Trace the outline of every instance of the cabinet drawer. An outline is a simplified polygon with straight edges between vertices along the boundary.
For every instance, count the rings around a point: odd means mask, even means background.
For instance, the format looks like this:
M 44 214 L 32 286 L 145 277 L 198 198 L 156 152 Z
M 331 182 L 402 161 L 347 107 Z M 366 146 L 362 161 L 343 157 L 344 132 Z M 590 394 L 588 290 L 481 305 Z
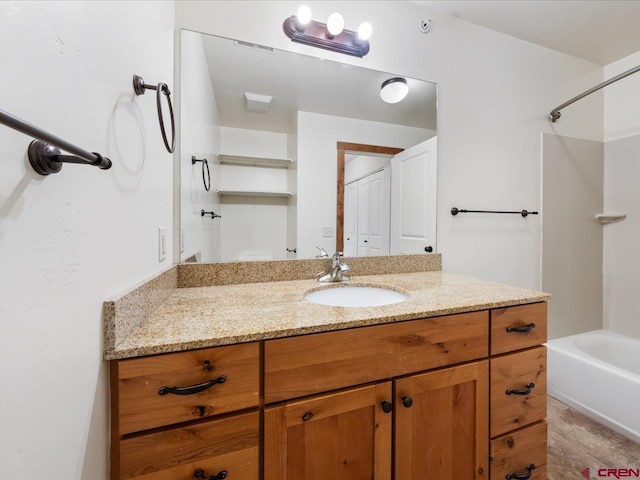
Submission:
M 536 467 L 531 470 L 530 480 L 546 480 L 547 446 L 547 425 L 545 421 L 494 439 L 490 442 L 491 460 L 490 480 L 504 480 L 509 474 L 524 475 L 532 464 Z
M 484 311 L 360 328 L 265 341 L 265 402 L 268 403 L 392 377 L 486 357 L 488 353 L 488 312 Z
M 540 347 L 490 359 L 491 386 L 490 390 L 491 400 L 491 438 L 509 431 L 541 420 L 546 417 L 546 380 L 547 374 L 546 347 Z
M 133 478 L 140 480 L 194 480 L 196 471 L 201 469 L 206 479 L 223 471 L 227 471 L 229 479 L 257 480 L 259 469 L 259 412 L 254 412 L 234 416 L 219 420 L 212 420 L 180 428 L 175 428 L 122 440 L 120 446 L 119 479 L 123 480 Z
M 115 414 L 119 415 L 118 422 L 120 435 L 247 408 L 259 406 L 259 344 L 249 343 L 112 362 L 112 389 L 116 388 L 118 404 Z M 170 393 L 166 387 L 178 387 L 177 393 Z M 184 391 L 184 387 L 198 387 Z M 206 385 L 213 385 L 201 391 Z M 214 383 L 221 381 L 224 377 L 224 383 Z
M 533 304 L 522 305 L 491 310 L 491 356 L 543 344 L 547 339 L 547 302 L 542 302 Z

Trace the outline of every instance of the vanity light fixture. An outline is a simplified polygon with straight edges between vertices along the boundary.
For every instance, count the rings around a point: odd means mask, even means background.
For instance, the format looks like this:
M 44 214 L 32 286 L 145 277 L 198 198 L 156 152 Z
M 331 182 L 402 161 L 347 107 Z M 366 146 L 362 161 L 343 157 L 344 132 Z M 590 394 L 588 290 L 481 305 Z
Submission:
M 387 80 L 382 83 L 380 93 L 380 97 L 384 102 L 392 104 L 397 103 L 403 100 L 409 92 L 409 88 L 406 79 L 399 77 L 395 77 Z
M 366 22 L 361 25 L 357 32 L 344 28 L 344 18 L 337 12 L 331 14 L 327 20 L 327 24 L 313 20 L 311 10 L 308 6 L 303 5 L 298 8 L 297 14 L 286 19 L 283 24 L 284 33 L 294 42 L 299 43 L 353 56 L 362 57 L 368 53 L 370 48 L 369 40 L 372 30 L 371 24 Z

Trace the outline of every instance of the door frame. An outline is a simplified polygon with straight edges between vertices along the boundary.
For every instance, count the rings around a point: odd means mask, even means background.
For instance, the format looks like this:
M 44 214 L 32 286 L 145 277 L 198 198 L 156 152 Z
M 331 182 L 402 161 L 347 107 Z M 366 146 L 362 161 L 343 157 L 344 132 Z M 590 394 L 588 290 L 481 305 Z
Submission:
M 336 252 L 342 252 L 344 247 L 344 191 L 345 185 L 344 181 L 345 167 L 345 153 L 352 152 L 389 155 L 392 156 L 404 151 L 404 148 L 343 142 L 338 141 L 337 144 L 337 186 L 336 231 Z

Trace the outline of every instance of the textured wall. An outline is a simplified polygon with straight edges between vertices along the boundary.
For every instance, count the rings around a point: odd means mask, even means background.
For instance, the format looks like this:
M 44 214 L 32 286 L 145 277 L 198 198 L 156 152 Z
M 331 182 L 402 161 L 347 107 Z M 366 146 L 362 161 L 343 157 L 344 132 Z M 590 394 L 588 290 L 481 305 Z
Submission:
M 103 359 L 102 301 L 171 265 L 171 248 L 165 262 L 158 263 L 157 227 L 165 226 L 171 242 L 172 220 L 172 155 L 165 151 L 159 129 L 153 92 L 137 98 L 132 91 L 132 74 L 137 73 L 150 83 L 167 82 L 173 92 L 173 2 L 124 2 L 108 1 L 32 2 L 0 2 L 1 108 L 83 147 L 110 157 L 114 167 L 106 172 L 87 166 L 65 165 L 61 173 L 44 178 L 34 173 L 24 159 L 31 138 L 0 125 L 2 152 L 0 180 L 0 373 L 5 391 L 0 400 L 0 478 L 13 479 L 107 479 L 108 415 L 108 368 Z

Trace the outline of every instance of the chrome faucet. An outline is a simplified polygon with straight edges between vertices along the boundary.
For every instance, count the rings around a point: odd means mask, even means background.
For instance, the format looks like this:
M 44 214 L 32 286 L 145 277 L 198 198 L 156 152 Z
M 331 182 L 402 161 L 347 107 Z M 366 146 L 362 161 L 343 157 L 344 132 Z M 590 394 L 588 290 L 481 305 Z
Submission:
M 322 272 L 317 275 L 319 282 L 346 282 L 350 280 L 349 273 L 351 268 L 346 264 L 339 259 L 343 256 L 343 252 L 336 252 L 332 257 L 332 261 L 330 270 L 326 272 Z

